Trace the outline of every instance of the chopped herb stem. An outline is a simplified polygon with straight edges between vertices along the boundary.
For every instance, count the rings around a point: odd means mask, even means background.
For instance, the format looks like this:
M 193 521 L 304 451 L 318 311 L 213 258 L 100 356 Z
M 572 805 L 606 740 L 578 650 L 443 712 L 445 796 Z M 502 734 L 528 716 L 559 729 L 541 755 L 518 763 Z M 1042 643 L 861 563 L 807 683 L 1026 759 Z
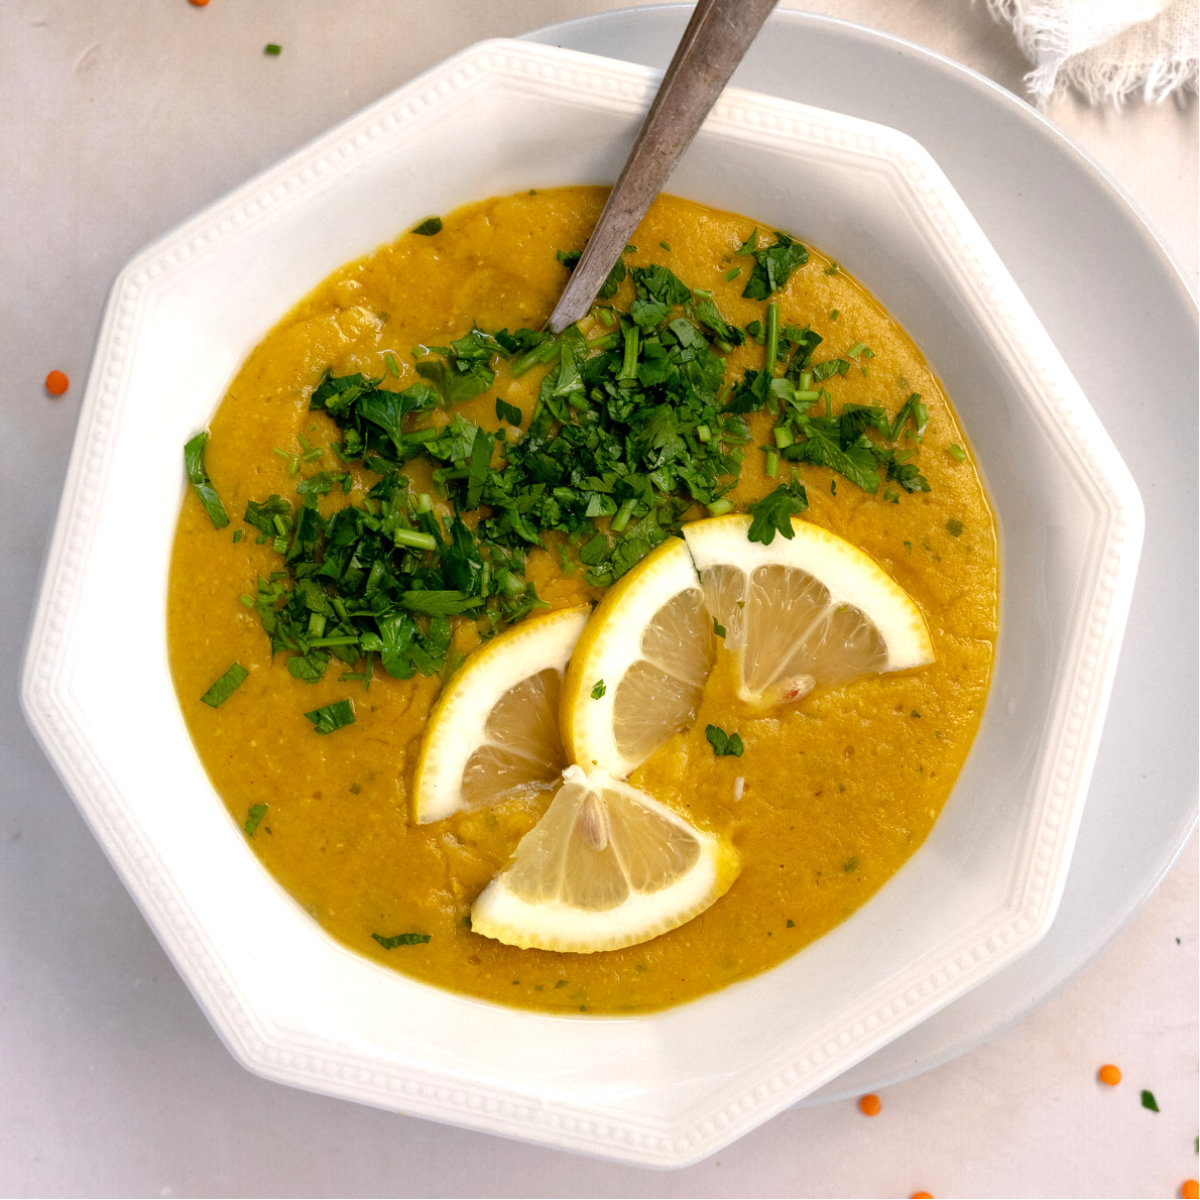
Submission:
M 625 501 L 618 510 L 612 521 L 610 528 L 617 533 L 623 532 L 631 519 L 637 503 L 633 498 Z
M 433 535 L 419 531 L 400 528 L 392 534 L 395 544 L 423 550 L 430 551 L 436 550 L 438 544 L 436 539 Z
M 765 369 L 769 377 L 773 377 L 775 373 L 779 350 L 779 304 L 773 301 L 766 305 L 767 321 Z
M 620 384 L 631 384 L 637 380 L 638 354 L 640 342 L 639 333 L 636 326 L 632 326 L 624 333 L 624 353 L 622 365 L 616 381 Z

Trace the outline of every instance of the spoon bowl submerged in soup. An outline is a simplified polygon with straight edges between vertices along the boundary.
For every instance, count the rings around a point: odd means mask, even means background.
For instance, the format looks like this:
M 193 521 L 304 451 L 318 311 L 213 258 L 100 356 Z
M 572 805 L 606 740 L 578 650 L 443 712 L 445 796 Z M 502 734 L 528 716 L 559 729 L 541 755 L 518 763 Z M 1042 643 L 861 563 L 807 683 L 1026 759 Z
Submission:
M 200 760 L 264 865 L 329 933 L 358 952 L 429 983 L 494 1002 L 561 1012 L 624 1013 L 673 1006 L 775 965 L 836 925 L 875 893 L 923 842 L 952 790 L 983 711 L 995 645 L 998 586 L 995 520 L 954 411 L 916 347 L 856 280 L 815 249 L 751 220 L 665 196 L 656 201 L 589 317 L 558 339 L 539 332 L 605 200 L 603 189 L 570 188 L 493 199 L 443 215 L 330 277 L 283 319 L 246 360 L 196 451 L 172 558 L 167 632 L 176 691 Z M 764 707 L 741 699 L 730 656 L 719 654 L 685 727 L 666 731 L 627 783 L 737 853 L 738 876 L 701 914 L 645 942 L 590 954 L 519 948 L 471 930 L 471 908 L 546 812 L 555 784 L 513 787 L 426 824 L 412 819 L 413 778 L 438 695 L 481 642 L 546 610 L 595 604 L 688 521 L 748 512 L 754 547 L 786 537 L 797 518 L 832 532 L 864 552 L 921 609 L 934 652 L 927 665 L 817 686 L 786 704 Z M 213 522 L 214 495 L 230 523 Z

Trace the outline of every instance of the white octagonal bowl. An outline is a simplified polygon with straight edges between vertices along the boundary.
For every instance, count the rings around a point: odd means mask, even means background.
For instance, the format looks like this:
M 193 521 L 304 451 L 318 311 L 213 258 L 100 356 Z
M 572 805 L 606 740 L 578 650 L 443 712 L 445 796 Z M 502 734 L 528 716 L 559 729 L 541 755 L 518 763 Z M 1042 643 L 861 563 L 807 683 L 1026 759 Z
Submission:
M 670 180 L 669 191 L 752 216 L 822 248 L 860 278 L 914 336 L 955 401 L 999 513 L 1002 571 L 1001 637 L 988 707 L 969 761 L 933 834 L 900 873 L 846 923 L 772 971 L 671 1011 L 632 1017 L 559 1017 L 512 1010 L 437 991 L 358 957 L 327 937 L 260 867 L 199 766 L 177 708 L 167 665 L 164 610 L 170 545 L 183 488 L 181 445 L 210 415 L 243 357 L 291 305 L 340 264 L 372 250 L 428 214 L 523 188 L 613 181 L 657 82 L 657 73 L 628 64 L 516 41 L 477 45 L 382 100 L 141 252 L 118 277 L 106 310 L 24 668 L 23 698 L 29 721 L 109 856 L 222 1038 L 246 1067 L 274 1080 L 442 1121 L 646 1165 L 680 1166 L 709 1154 L 810 1092 L 1003 967 L 1046 932 L 1061 894 L 1105 710 L 1140 547 L 1143 511 L 1130 475 L 1031 310 L 934 162 L 909 137 L 879 126 L 731 88 Z

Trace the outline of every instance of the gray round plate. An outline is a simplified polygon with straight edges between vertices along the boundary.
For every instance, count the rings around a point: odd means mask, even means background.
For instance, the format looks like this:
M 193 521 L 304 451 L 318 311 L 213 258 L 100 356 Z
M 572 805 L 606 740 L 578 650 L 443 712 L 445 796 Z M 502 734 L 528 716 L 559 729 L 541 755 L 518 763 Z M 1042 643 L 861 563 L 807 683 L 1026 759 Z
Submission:
M 810 14 L 777 10 L 733 77 L 736 85 L 891 125 L 918 139 L 939 162 L 1021 287 L 1113 438 L 1140 487 L 1146 510 L 1146 536 L 1140 572 L 1104 738 L 1059 914 L 1047 937 L 1021 960 L 811 1096 L 809 1102 L 831 1101 L 882 1087 L 940 1064 L 989 1038 L 1033 1009 L 1097 955 L 1150 895 L 1195 827 L 1197 810 L 1197 569 L 1195 448 L 1197 444 L 1197 304 L 1168 254 L 1112 180 L 1028 105 L 982 76 L 926 49 L 857 25 Z M 665 5 L 606 13 L 546 28 L 527 35 L 534 40 L 665 69 L 682 32 L 690 6 Z

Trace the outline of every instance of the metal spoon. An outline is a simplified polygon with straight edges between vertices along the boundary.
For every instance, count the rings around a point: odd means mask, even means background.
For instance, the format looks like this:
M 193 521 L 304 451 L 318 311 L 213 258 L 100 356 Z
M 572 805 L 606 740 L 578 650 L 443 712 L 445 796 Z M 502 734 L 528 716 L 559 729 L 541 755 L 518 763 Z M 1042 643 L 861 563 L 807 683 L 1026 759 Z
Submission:
M 678 162 L 778 0 L 699 0 L 631 151 L 594 230 L 549 321 L 548 328 L 556 334 L 585 315 L 640 220 Z

